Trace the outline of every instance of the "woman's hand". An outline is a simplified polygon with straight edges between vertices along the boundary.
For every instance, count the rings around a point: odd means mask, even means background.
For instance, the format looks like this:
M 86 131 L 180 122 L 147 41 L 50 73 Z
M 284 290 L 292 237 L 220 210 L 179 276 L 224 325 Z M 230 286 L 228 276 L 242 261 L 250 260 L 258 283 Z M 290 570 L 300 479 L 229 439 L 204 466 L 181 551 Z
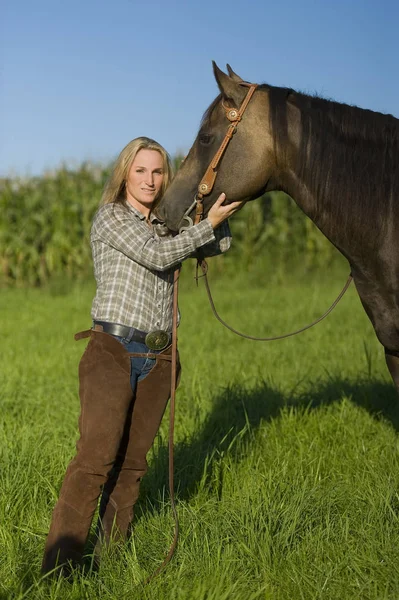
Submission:
M 222 206 L 222 204 L 226 198 L 226 194 L 222 193 L 211 208 L 207 216 L 208 219 L 211 223 L 213 229 L 217 228 L 221 223 L 230 217 L 236 212 L 241 209 L 245 202 L 246 201 L 238 201 Z

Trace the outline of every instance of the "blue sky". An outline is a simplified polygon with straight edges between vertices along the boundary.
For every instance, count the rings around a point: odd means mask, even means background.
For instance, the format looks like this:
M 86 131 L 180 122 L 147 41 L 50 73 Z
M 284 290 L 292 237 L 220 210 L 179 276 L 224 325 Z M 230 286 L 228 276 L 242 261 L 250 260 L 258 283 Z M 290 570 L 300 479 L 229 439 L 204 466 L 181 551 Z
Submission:
M 218 92 L 210 64 L 213 58 L 223 69 L 227 61 L 245 80 L 288 86 L 307 93 L 317 93 L 337 101 L 399 116 L 399 35 L 399 3 L 395 0 L 332 0 L 292 0 L 202 1 L 68 0 L 0 0 L 0 176 L 11 174 L 39 174 L 64 162 L 74 166 L 85 160 L 107 162 L 113 159 L 127 142 L 140 134 L 156 138 L 172 154 L 189 148 L 196 134 L 201 116 Z

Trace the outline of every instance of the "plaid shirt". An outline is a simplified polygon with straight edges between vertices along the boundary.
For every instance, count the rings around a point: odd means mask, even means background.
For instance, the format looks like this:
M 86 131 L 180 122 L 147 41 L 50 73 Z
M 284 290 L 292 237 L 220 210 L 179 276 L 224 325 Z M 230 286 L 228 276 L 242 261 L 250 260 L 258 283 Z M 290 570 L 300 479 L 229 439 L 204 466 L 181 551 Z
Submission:
M 167 231 L 152 214 L 150 218 L 151 225 L 147 224 L 145 216 L 129 204 L 121 205 L 117 203 L 103 205 L 97 212 L 94 218 L 91 231 L 91 243 L 97 289 L 93 302 L 91 314 L 93 320 L 117 323 L 145 331 L 160 329 L 171 332 L 172 327 L 173 273 L 183 260 L 193 255 L 201 246 L 203 255 L 210 256 L 224 252 L 230 247 L 231 241 L 229 226 L 226 221 L 214 232 L 210 222 L 206 219 L 175 237 L 164 235 Z

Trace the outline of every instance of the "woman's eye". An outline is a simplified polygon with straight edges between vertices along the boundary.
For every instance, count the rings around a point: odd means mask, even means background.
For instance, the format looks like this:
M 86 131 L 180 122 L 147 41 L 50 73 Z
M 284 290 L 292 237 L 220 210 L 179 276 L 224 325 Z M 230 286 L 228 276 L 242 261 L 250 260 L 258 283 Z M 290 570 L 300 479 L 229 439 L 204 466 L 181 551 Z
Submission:
M 209 145 L 212 139 L 212 136 L 208 134 L 200 134 L 199 139 L 200 143 L 204 145 Z

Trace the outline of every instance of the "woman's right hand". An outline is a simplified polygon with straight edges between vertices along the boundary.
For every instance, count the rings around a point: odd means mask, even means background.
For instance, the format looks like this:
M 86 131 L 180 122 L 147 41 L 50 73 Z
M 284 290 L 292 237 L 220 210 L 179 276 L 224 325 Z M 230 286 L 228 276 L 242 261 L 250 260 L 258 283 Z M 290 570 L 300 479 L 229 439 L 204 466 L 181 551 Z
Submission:
M 241 209 L 245 202 L 246 201 L 239 201 L 233 202 L 229 204 L 222 205 L 226 198 L 225 194 L 222 192 L 216 201 L 209 211 L 207 217 L 211 224 L 213 229 L 217 228 L 220 224 L 231 216 L 236 212 Z

